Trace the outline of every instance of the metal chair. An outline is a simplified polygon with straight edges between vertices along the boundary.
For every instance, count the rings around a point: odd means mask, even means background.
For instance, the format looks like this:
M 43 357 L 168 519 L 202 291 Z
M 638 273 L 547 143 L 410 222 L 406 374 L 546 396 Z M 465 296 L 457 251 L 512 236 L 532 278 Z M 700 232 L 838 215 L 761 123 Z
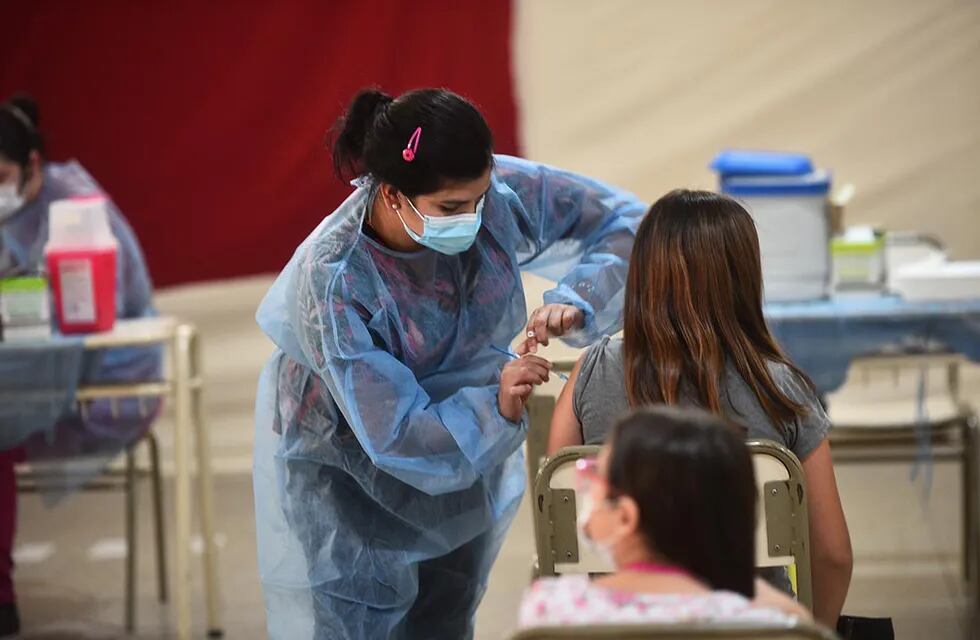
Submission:
M 770 441 L 751 441 L 746 444 L 750 449 L 756 472 L 761 517 L 756 529 L 757 567 L 797 566 L 797 599 L 810 609 L 813 605 L 805 483 L 801 465 L 794 455 L 783 446 Z M 576 524 L 577 500 L 575 489 L 575 460 L 598 454 L 599 446 L 564 447 L 542 465 L 534 484 L 533 506 L 537 556 L 533 571 L 534 577 L 551 576 L 567 573 L 607 573 L 614 570 L 580 542 Z
M 125 529 L 126 551 L 125 588 L 125 626 L 128 633 L 135 631 L 136 619 L 137 563 L 138 551 L 137 542 L 138 486 L 140 480 L 149 477 L 153 504 L 153 521 L 158 600 L 165 604 L 169 597 L 167 572 L 165 526 L 163 515 L 163 502 L 161 468 L 158 442 L 151 429 L 144 436 L 125 451 L 125 469 L 110 468 L 100 476 L 84 484 L 81 489 L 87 491 L 123 491 L 125 495 Z M 35 493 L 43 490 L 47 476 L 42 465 L 21 465 L 18 472 L 18 492 Z M 149 468 L 140 470 L 136 463 L 136 449 L 141 442 L 145 442 L 148 450 Z
M 775 567 L 795 567 L 795 587 L 797 599 L 811 610 L 813 605 L 812 580 L 812 570 L 810 554 L 809 525 L 805 478 L 801 463 L 794 454 L 781 444 L 766 440 L 751 440 L 746 443 L 751 452 L 759 495 L 758 501 L 760 517 L 757 522 L 756 537 L 756 566 L 760 568 Z
M 920 403 L 928 406 L 930 415 L 924 418 L 889 416 L 882 419 L 880 409 L 894 403 L 894 398 L 884 398 L 879 407 L 873 405 L 866 419 L 838 419 L 833 410 L 835 405 L 831 403 L 832 428 L 830 438 L 835 464 L 915 462 L 925 457 L 932 461 L 957 462 L 961 467 L 963 541 L 962 560 L 963 571 L 968 587 L 968 628 L 980 628 L 980 503 L 980 429 L 975 411 L 962 400 L 960 392 L 960 369 L 962 358 L 954 354 L 927 352 L 922 354 L 881 355 L 861 360 L 858 367 L 863 370 L 866 385 L 876 370 L 885 370 L 897 385 L 901 376 L 910 373 L 918 377 Z M 930 374 L 937 371 L 944 371 L 945 395 L 926 394 Z M 908 391 L 903 389 L 901 397 L 908 397 Z
M 542 462 L 547 458 L 547 447 L 551 421 L 557 401 L 556 396 L 543 394 L 539 395 L 535 394 L 530 397 L 527 406 L 529 425 L 525 446 L 528 485 L 532 487 Z
M 540 627 L 524 629 L 511 636 L 511 640 L 584 640 L 588 639 L 647 640 L 836 640 L 837 635 L 826 629 L 809 623 L 795 622 L 785 626 L 744 625 L 715 623 L 634 624 L 582 625 L 555 627 Z

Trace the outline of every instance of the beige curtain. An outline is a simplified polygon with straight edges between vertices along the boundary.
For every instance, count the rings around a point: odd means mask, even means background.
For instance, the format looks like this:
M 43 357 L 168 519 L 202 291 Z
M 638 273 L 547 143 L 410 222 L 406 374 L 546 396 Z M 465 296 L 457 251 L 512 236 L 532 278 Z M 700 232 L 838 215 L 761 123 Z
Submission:
M 809 152 L 818 164 L 834 171 L 836 183 L 853 182 L 858 190 L 846 215 L 846 223 L 875 223 L 889 229 L 919 230 L 939 234 L 958 258 L 980 257 L 980 232 L 975 225 L 980 208 L 980 1 L 881 0 L 816 2 L 747 0 L 516 0 L 515 65 L 526 155 L 618 183 L 651 200 L 675 186 L 714 187 L 715 181 L 706 166 L 715 152 L 724 147 L 779 149 Z

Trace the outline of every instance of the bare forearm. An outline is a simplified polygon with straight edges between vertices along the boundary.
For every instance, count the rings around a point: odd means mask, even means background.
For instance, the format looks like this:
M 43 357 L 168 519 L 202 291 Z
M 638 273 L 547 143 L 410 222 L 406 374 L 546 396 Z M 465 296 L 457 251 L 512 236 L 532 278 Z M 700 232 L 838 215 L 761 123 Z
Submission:
M 814 603 L 814 617 L 822 623 L 834 629 L 845 601 L 850 581 L 853 561 L 851 543 L 834 473 L 829 443 L 825 439 L 803 462 L 808 489 L 809 532 L 810 532 Z
M 812 564 L 814 604 L 814 616 L 817 621 L 831 628 L 835 628 L 845 602 L 851 577 L 852 563 L 849 557 L 836 559 L 830 558 L 823 559 L 815 554 Z

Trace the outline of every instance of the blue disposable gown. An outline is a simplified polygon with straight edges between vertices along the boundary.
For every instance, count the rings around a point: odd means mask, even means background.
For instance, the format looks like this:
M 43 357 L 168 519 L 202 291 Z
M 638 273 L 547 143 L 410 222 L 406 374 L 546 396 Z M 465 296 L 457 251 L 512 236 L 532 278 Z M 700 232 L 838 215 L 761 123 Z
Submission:
M 496 405 L 499 375 L 506 358 L 489 347 L 509 345 L 528 321 L 520 271 L 526 269 L 561 281 L 544 299 L 579 306 L 585 313 L 585 327 L 566 339 L 577 347 L 620 328 L 628 257 L 645 207 L 634 196 L 590 179 L 516 158 L 497 156 L 478 237 L 472 248 L 454 257 L 427 250 L 404 254 L 385 248 L 361 231 L 377 187 L 368 179 L 302 243 L 259 307 L 257 322 L 278 347 L 262 374 L 258 390 L 254 476 L 260 569 L 267 604 L 269 633 L 272 638 L 464 638 L 472 634 L 472 620 L 494 558 L 525 489 L 522 443 L 527 425 L 502 418 Z
M 83 352 L 78 342 L 65 341 L 46 346 L 33 344 L 18 346 L 6 345 L 0 355 L 0 396 L 11 395 L 0 410 L 6 428 L 0 439 L 0 450 L 23 444 L 31 461 L 60 460 L 45 476 L 55 483 L 49 488 L 57 494 L 101 469 L 105 462 L 141 436 L 155 418 L 158 402 L 131 399 L 91 401 L 81 408 L 74 403 L 74 390 L 78 384 L 94 385 L 160 378 L 162 351 L 155 347 L 111 349 Z M 48 213 L 50 204 L 58 199 L 103 192 L 96 182 L 77 162 L 45 164 L 41 192 L 0 226 L 0 276 L 35 274 L 45 271 L 44 247 L 48 239 Z M 116 309 L 118 318 L 135 318 L 154 315 L 151 281 L 136 236 L 117 208 L 110 202 L 110 226 L 118 242 L 116 286 Z

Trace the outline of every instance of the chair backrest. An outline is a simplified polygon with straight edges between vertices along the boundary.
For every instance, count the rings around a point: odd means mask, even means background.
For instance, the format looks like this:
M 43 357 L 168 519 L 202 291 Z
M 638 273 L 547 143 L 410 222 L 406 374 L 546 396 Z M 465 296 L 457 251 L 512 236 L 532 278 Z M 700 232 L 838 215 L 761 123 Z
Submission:
M 550 425 L 556 404 L 556 397 L 552 395 L 539 394 L 532 394 L 527 403 L 529 426 L 525 442 L 526 450 L 526 462 L 528 474 L 529 486 L 533 484 L 541 465 L 546 457 Z
M 564 447 L 547 459 L 539 469 L 534 488 L 534 512 L 537 558 L 537 574 L 541 576 L 551 576 L 568 573 L 607 573 L 614 570 L 582 542 L 576 523 L 579 497 L 576 493 L 575 463 L 578 459 L 597 455 L 601 447 L 593 445 Z
M 838 637 L 829 630 L 809 623 L 797 622 L 784 626 L 770 626 L 712 623 L 642 624 L 581 625 L 556 627 L 540 627 L 521 630 L 512 636 L 510 640 L 583 640 L 587 639 L 654 640 L 757 640 L 834 640 Z
M 796 456 L 781 444 L 766 440 L 752 440 L 747 442 L 752 456 L 758 493 L 758 511 L 760 515 L 756 524 L 756 567 L 788 567 L 794 564 L 796 571 L 795 584 L 797 599 L 812 610 L 812 579 L 806 487 L 802 466 Z
M 770 441 L 751 441 L 746 444 L 751 451 L 759 494 L 759 510 L 761 515 L 756 532 L 757 567 L 773 567 L 795 565 L 797 570 L 796 588 L 799 601 L 812 609 L 812 598 L 808 524 L 804 478 L 801 465 L 794 455 L 783 446 Z M 545 462 L 539 470 L 534 489 L 534 513 L 537 557 L 535 576 L 550 576 L 568 573 L 608 573 L 614 569 L 584 544 L 576 525 L 579 498 L 575 491 L 575 463 L 579 458 L 597 455 L 600 446 L 575 446 L 563 448 Z

